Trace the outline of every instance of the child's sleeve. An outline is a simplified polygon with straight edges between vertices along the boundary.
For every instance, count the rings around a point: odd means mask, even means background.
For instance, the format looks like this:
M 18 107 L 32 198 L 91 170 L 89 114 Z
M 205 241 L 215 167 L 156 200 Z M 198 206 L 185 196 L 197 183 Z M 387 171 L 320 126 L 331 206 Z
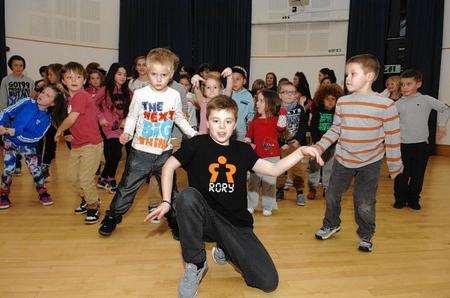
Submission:
M 280 107 L 278 119 L 277 117 L 277 131 L 280 132 L 281 132 L 285 130 L 287 126 L 287 112 L 285 108 L 284 107 Z
M 294 138 L 295 139 L 303 146 L 307 145 L 306 138 L 306 133 L 308 129 L 309 113 L 306 113 L 303 107 L 302 106 L 301 116 L 300 114 L 298 129 Z
M 181 99 L 179 95 L 180 94 L 176 94 L 178 95 L 175 100 L 175 106 L 174 123 L 180 128 L 182 132 L 190 137 L 196 136 L 197 132 L 197 131 L 192 128 L 189 123 L 186 119 L 182 110 Z
M 127 116 L 125 120 L 124 131 L 124 133 L 129 134 L 127 135 L 133 136 L 134 134 L 139 115 L 139 109 L 141 105 L 139 104 L 139 100 L 135 92 L 134 94 L 129 107 L 129 111 Z
M 248 129 L 246 133 L 246 136 L 244 137 L 250 138 L 253 142 L 254 138 L 254 121 L 250 121 L 249 126 L 248 124 Z
M 8 125 L 12 124 L 10 122 L 11 118 L 15 118 L 15 117 L 21 110 L 25 108 L 27 104 L 31 103 L 32 100 L 29 98 L 20 99 L 17 103 L 6 108 L 0 113 L 0 125 L 4 126 Z
M 446 126 L 448 122 L 450 115 L 450 108 L 448 105 L 441 101 L 430 96 L 427 97 L 427 102 L 431 107 L 433 109 L 437 111 L 438 112 L 437 117 L 437 122 L 439 126 Z
M 341 131 L 340 126 L 341 128 L 341 109 L 339 103 L 339 99 L 336 107 L 332 125 L 330 128 L 315 145 L 312 145 L 315 147 L 322 153 L 329 147 L 337 141 L 340 135 Z
M 253 120 L 254 116 L 254 102 L 253 98 L 249 92 L 248 105 L 246 107 L 247 111 L 246 116 L 246 123 L 247 123 L 252 120 Z
M 383 127 L 385 136 L 385 140 L 386 158 L 388 169 L 390 173 L 391 178 L 394 179 L 396 175 L 402 172 L 403 168 L 401 157 L 400 145 L 401 141 L 400 135 L 399 116 L 394 102 L 385 110 L 385 115 L 383 118 Z

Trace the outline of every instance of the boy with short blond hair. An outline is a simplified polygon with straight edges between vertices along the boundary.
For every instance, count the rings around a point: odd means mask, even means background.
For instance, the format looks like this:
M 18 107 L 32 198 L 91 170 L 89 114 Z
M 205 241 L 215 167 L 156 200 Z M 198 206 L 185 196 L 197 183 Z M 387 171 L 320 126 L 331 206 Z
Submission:
M 185 134 L 192 138 L 197 132 L 189 124 L 185 118 L 182 109 L 180 93 L 168 86 L 172 78 L 179 59 L 173 52 L 164 48 L 156 48 L 147 53 L 147 64 L 149 80 L 149 85 L 135 91 L 129 108 L 129 112 L 125 121 L 124 133 L 120 137 L 120 141 L 123 145 L 132 139 L 132 145 L 120 183 L 100 228 L 99 233 L 103 236 L 109 236 L 115 229 L 117 224 L 121 222 L 123 216 L 130 208 L 139 189 L 145 181 L 150 172 L 159 171 L 172 153 L 171 139 L 173 124 L 177 125 Z
M 96 188 L 95 177 L 95 173 L 100 163 L 101 157 L 103 153 L 103 141 L 100 133 L 99 124 L 99 112 L 90 94 L 82 88 L 86 81 L 86 72 L 83 66 L 76 62 L 68 62 L 61 70 L 62 81 L 67 88 L 70 96 L 68 103 L 68 115 L 58 129 L 55 135 L 55 142 L 61 136 L 65 130 L 70 129 L 73 138 L 72 142 L 72 149 L 70 153 L 69 167 L 70 179 L 75 189 L 79 191 L 79 195 L 81 198 L 80 206 L 75 209 L 75 213 L 80 214 L 86 213 L 85 224 L 91 224 L 96 223 L 99 219 L 99 198 Z
M 401 91 L 403 96 L 395 103 L 400 116 L 401 146 L 402 160 L 405 167 L 404 173 L 404 177 L 407 187 L 403 192 L 398 184 L 395 188 L 395 199 L 394 208 L 400 209 L 406 206 L 415 210 L 420 210 L 421 206 L 419 202 L 426 168 L 429 155 L 428 137 L 429 137 L 428 119 L 431 111 L 435 109 L 438 113 L 437 119 L 438 125 L 436 136 L 439 141 L 446 133 L 446 127 L 450 114 L 449 106 L 442 102 L 430 96 L 421 94 L 418 90 L 422 85 L 422 75 L 419 71 L 412 69 L 408 69 L 403 72 L 401 76 Z
M 178 225 L 183 258 L 186 264 L 184 275 L 179 284 L 179 297 L 195 297 L 199 284 L 207 269 L 204 239 L 217 242 L 217 247 L 213 247 L 212 256 L 217 264 L 223 265 L 229 260 L 239 269 L 248 285 L 269 292 L 274 291 L 278 284 L 278 274 L 271 258 L 253 231 L 253 219 L 247 208 L 247 171 L 251 170 L 264 175 L 277 176 L 300 161 L 306 153 L 313 156 L 322 164 L 320 157 L 314 149 L 309 147 L 301 147 L 285 158 L 275 163 L 259 158 L 249 144 L 231 138 L 235 129 L 238 112 L 237 104 L 223 94 L 212 99 L 207 106 L 207 115 L 209 134 L 199 135 L 187 141 L 167 161 L 162 170 L 162 184 L 163 202 L 151 213 L 147 216 L 145 220 L 159 219 L 170 210 L 173 203 Z M 188 172 L 189 187 L 179 193 L 174 201 L 171 200 L 172 180 L 175 169 L 181 166 Z
M 397 110 L 393 101 L 372 91 L 371 85 L 377 78 L 380 68 L 377 58 L 369 54 L 365 54 L 352 57 L 346 63 L 346 87 L 352 94 L 342 97 L 337 101 L 333 123 L 331 127 L 314 146 L 320 154 L 337 141 L 335 149 L 335 161 L 327 190 L 325 195 L 326 203 L 326 210 L 322 228 L 317 231 L 315 235 L 317 239 L 326 240 L 341 229 L 340 225 L 341 199 L 354 178 L 353 194 L 355 211 L 355 219 L 358 226 L 357 233 L 360 237 L 359 250 L 369 252 L 373 249 L 372 238 L 375 231 L 375 212 L 376 196 L 382 160 L 385 154 L 389 171 L 392 179 L 402 172 L 403 168 L 400 151 L 400 139 L 399 118 Z

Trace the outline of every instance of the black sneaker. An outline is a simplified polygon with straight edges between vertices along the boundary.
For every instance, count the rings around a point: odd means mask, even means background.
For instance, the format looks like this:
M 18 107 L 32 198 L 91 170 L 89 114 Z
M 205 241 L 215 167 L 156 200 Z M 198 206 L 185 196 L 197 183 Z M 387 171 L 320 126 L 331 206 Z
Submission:
M 74 213 L 77 214 L 83 214 L 87 212 L 87 205 L 86 201 L 82 198 L 79 206 L 74 209 Z
M 361 240 L 358 246 L 358 250 L 360 251 L 367 252 L 372 252 L 373 248 L 373 244 L 369 241 L 365 240 Z
M 98 222 L 99 220 L 100 213 L 99 208 L 95 208 L 97 209 L 87 209 L 86 213 L 85 224 L 93 224 Z
M 393 207 L 397 209 L 401 209 L 405 207 L 406 207 L 406 203 L 405 202 L 395 201 L 395 204 L 394 202 Z
M 420 210 L 421 208 L 421 204 L 420 206 L 419 202 L 408 202 L 408 207 L 414 210 Z
M 276 201 L 280 201 L 284 199 L 284 190 L 282 189 L 277 189 L 276 196 Z
M 105 236 L 110 236 L 115 229 L 117 224 L 121 223 L 121 216 L 115 216 L 111 215 L 109 211 L 107 211 L 105 216 L 98 231 L 100 235 Z

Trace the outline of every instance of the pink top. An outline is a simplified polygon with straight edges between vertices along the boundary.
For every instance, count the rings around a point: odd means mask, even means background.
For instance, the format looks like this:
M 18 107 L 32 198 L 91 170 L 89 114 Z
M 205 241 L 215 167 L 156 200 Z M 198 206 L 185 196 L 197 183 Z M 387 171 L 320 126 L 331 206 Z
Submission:
M 122 95 L 121 90 L 117 88 L 114 91 L 115 100 L 113 102 L 109 95 L 106 91 L 105 87 L 101 87 L 98 91 L 94 99 L 100 111 L 100 119 L 103 118 L 108 122 L 108 126 L 102 127 L 102 130 L 105 135 L 107 139 L 115 138 L 119 138 L 123 132 L 122 123 L 126 116 L 126 112 L 128 109 L 132 95 L 130 94 L 128 99 Z

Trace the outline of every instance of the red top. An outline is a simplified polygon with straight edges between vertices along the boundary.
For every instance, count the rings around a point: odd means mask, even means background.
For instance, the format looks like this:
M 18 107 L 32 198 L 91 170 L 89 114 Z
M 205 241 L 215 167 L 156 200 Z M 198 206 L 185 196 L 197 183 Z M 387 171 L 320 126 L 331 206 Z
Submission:
M 76 92 L 73 96 L 69 98 L 68 113 L 75 112 L 80 113 L 76 121 L 70 129 L 73 139 L 72 144 L 73 148 L 79 148 L 86 145 L 96 145 L 102 142 L 102 138 L 100 132 L 98 118 L 99 111 L 94 102 L 91 95 L 83 89 Z
M 269 118 L 256 118 L 250 122 L 246 136 L 251 139 L 253 144 L 256 146 L 255 150 L 258 156 L 262 158 L 280 156 L 280 149 L 278 141 L 277 128 L 278 117 L 271 117 Z

